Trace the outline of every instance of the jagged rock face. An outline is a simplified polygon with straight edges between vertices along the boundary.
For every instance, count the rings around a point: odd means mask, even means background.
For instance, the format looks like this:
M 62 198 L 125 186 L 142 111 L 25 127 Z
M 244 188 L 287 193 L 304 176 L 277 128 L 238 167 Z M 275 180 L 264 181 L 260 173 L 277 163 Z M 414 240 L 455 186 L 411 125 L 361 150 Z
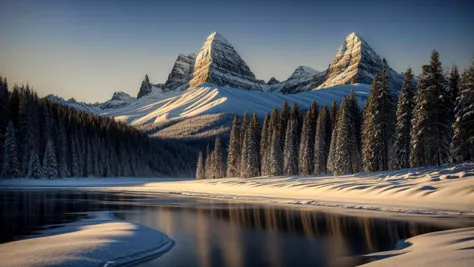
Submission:
M 197 56 L 193 53 L 186 55 L 184 54 L 180 54 L 177 59 L 170 74 L 169 75 L 167 80 L 164 86 L 164 91 L 181 90 L 185 90 L 189 85 L 189 81 L 192 79 L 193 75 L 196 57 Z
M 115 92 L 112 97 L 111 100 L 125 100 L 136 99 L 130 96 L 130 95 L 124 92 Z
M 142 97 L 152 92 L 152 85 L 149 80 L 148 76 L 147 74 L 142 82 L 139 92 L 137 96 L 137 99 Z
M 381 72 L 384 62 L 368 44 L 368 43 L 355 33 L 352 33 L 347 36 L 344 42 L 340 47 L 333 62 L 329 67 L 327 71 L 327 79 L 317 88 L 321 88 L 356 83 L 360 83 L 371 84 L 375 74 Z M 387 65 L 389 73 L 392 79 L 392 87 L 401 87 L 402 77 Z
M 207 38 L 196 59 L 192 81 L 188 82 L 191 89 L 204 83 L 210 83 L 227 87 L 262 91 L 261 83 L 255 77 L 246 63 L 242 59 L 231 44 L 221 35 L 218 33 L 214 32 Z
M 124 92 L 115 92 L 110 100 L 107 101 L 98 105 L 99 108 L 103 110 L 122 107 L 129 104 L 131 102 L 135 100 L 135 98 Z
M 324 80 L 325 76 L 325 72 L 320 72 L 313 69 L 309 67 L 303 66 L 299 66 L 293 73 L 283 84 L 283 88 L 281 89 L 281 93 L 289 94 L 292 93 L 296 93 L 310 90 L 315 88 L 321 84 Z
M 267 85 L 270 85 L 280 83 L 280 81 L 279 81 L 274 77 L 272 77 L 272 79 L 271 77 L 267 83 Z

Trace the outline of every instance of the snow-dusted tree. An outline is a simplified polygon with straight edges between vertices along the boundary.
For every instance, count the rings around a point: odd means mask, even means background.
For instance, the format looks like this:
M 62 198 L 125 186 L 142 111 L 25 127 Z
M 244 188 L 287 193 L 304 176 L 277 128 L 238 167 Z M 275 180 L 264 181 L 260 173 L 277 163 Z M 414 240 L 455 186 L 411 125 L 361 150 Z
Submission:
M 69 173 L 67 165 L 68 160 L 67 158 L 68 154 L 67 149 L 67 135 L 65 127 L 63 122 L 59 120 L 58 125 L 58 137 L 57 135 L 58 143 L 58 176 L 61 177 L 68 177 Z
M 375 78 L 372 84 L 369 98 L 364 109 L 363 151 L 364 169 L 368 171 L 389 170 L 389 162 L 392 157 L 393 139 L 395 128 L 395 112 L 396 108 L 393 96 L 390 93 L 390 85 L 386 67 L 384 66 L 381 75 Z
M 430 165 L 440 165 L 450 161 L 450 143 L 452 138 L 451 117 L 451 97 L 447 89 L 447 85 L 442 70 L 442 65 L 439 59 L 439 54 L 436 50 L 432 52 L 430 64 L 422 66 L 422 72 L 419 76 L 417 93 L 416 98 L 416 105 L 413 114 L 411 137 L 410 167 L 416 167 Z
M 282 106 L 282 110 L 280 116 L 280 124 L 279 128 L 280 134 L 281 141 L 280 139 L 281 144 L 283 150 L 284 148 L 286 132 L 287 125 L 289 121 L 291 115 L 290 110 L 288 106 L 288 104 L 285 100 Z
M 213 175 L 212 179 L 217 179 L 224 178 L 225 172 L 224 159 L 223 154 L 223 150 L 220 138 L 218 135 L 215 140 L 215 142 L 211 164 L 212 164 Z
M 205 169 L 203 159 L 203 155 L 201 151 L 199 151 L 198 159 L 196 169 L 196 174 L 195 178 L 198 179 L 205 179 Z
M 304 117 L 301 134 L 300 140 L 299 153 L 299 162 L 300 174 L 304 175 L 308 175 L 313 173 L 314 161 L 314 156 L 315 128 L 317 123 L 317 106 L 314 100 L 310 107 L 307 111 Z
M 247 139 L 246 146 L 247 144 L 246 153 L 246 167 L 247 177 L 255 177 L 259 175 L 259 164 L 260 162 L 259 157 L 260 139 L 260 135 L 261 131 L 260 129 L 258 117 L 255 111 L 254 113 L 248 127 L 247 132 Z
M 42 169 L 44 177 L 52 179 L 57 178 L 58 174 L 58 168 L 56 158 L 55 156 L 53 144 L 51 140 L 49 140 L 46 146 L 45 153 L 43 161 L 43 165 Z
M 272 135 L 270 151 L 271 155 L 269 163 L 270 171 L 269 175 L 274 176 L 279 176 L 283 174 L 283 155 L 281 147 L 280 140 L 279 132 L 277 127 L 275 127 L 272 132 Z
M 245 132 L 242 132 L 243 137 L 241 150 L 240 169 L 240 178 L 248 178 L 248 168 L 248 151 L 249 145 L 248 147 L 249 131 L 249 122 L 247 122 L 247 124 L 245 128 Z
M 337 144 L 338 138 L 337 140 L 338 132 L 337 124 L 342 112 L 336 107 L 337 112 L 336 116 L 332 119 L 333 113 L 332 115 L 333 110 L 332 106 L 330 111 L 331 123 L 334 122 L 334 126 L 332 127 L 328 157 L 327 162 L 327 168 L 328 172 L 333 173 L 335 172 L 336 152 L 337 148 Z M 335 103 L 334 101 L 333 104 Z
M 354 124 L 355 129 L 356 133 L 356 137 L 358 148 L 360 151 L 361 149 L 361 132 L 363 120 L 362 115 L 359 108 L 356 95 L 354 90 L 352 89 L 348 99 L 351 109 L 351 114 L 353 114 Z
M 348 174 L 357 172 L 362 169 L 362 161 L 359 149 L 357 143 L 357 135 L 355 123 L 355 114 L 352 113 L 353 109 L 350 98 L 345 97 L 341 105 L 337 122 L 337 136 L 334 166 L 334 175 Z
M 1 176 L 7 178 L 15 178 L 19 177 L 20 173 L 20 163 L 18 157 L 17 151 L 16 136 L 14 126 L 12 121 L 10 121 L 7 127 L 4 140 L 3 153 L 3 163 L 2 167 Z
M 451 150 L 454 161 L 474 160 L 474 61 L 472 61 L 470 66 L 463 72 L 460 82 L 458 95 L 456 100 L 455 115 L 455 120 L 453 126 L 453 130 L 454 132 L 451 145 Z
M 243 116 L 243 117 L 240 129 L 240 139 L 241 155 L 244 151 L 244 140 L 247 130 L 248 125 L 249 123 L 249 119 L 247 113 L 245 112 Z
M 212 179 L 213 177 L 213 171 L 212 167 L 213 155 L 212 150 L 211 152 L 210 148 L 208 144 L 206 152 L 205 167 L 205 175 L 206 179 Z
M 391 169 L 401 169 L 409 167 L 410 143 L 410 135 L 412 115 L 415 104 L 414 97 L 415 97 L 416 89 L 413 79 L 413 73 L 411 68 L 408 68 L 404 75 L 401 92 L 398 99 L 397 114 L 397 121 L 395 135 L 394 150 L 393 161 L 391 161 Z
M 265 176 L 269 174 L 269 167 L 268 160 L 269 156 L 266 154 L 269 154 L 269 147 L 271 139 L 270 118 L 270 113 L 267 113 L 265 117 L 262 129 L 260 143 L 260 160 L 261 176 Z
M 330 140 L 330 136 L 332 131 L 330 123 L 330 116 L 328 108 L 325 104 L 321 110 L 318 115 L 318 120 L 317 124 L 315 141 L 314 150 L 314 174 L 323 174 L 327 173 L 327 161 L 329 152 Z
M 36 151 L 32 150 L 30 154 L 30 158 L 29 160 L 27 177 L 32 178 L 40 178 L 43 176 L 42 169 L 39 159 L 38 155 L 37 155 Z
M 241 147 L 240 140 L 240 120 L 238 115 L 234 115 L 233 123 L 230 138 L 228 147 L 227 168 L 227 177 L 238 177 L 240 174 Z
M 333 100 L 331 104 L 330 111 L 330 120 L 331 128 L 331 134 L 337 123 L 338 105 L 336 101 L 337 100 Z
M 295 118 L 291 117 L 289 121 L 287 126 L 285 138 L 284 157 L 284 171 L 283 171 L 285 175 L 298 175 L 298 164 L 297 135 L 297 131 L 296 126 L 297 122 Z

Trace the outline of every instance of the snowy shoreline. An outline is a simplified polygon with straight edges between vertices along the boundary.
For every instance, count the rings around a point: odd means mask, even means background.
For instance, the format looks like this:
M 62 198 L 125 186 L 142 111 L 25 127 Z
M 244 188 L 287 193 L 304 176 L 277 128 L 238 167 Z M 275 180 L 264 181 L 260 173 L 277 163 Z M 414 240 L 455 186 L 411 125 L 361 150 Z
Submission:
M 66 224 L 62 227 L 43 230 L 39 236 L 32 238 L 0 244 L 0 261 L 4 267 L 51 266 L 70 266 L 75 267 L 100 266 L 109 267 L 130 266 L 159 256 L 170 250 L 175 242 L 163 233 L 138 224 L 120 220 L 113 216 L 112 212 L 105 211 L 103 212 L 91 212 L 92 218 L 89 218 Z

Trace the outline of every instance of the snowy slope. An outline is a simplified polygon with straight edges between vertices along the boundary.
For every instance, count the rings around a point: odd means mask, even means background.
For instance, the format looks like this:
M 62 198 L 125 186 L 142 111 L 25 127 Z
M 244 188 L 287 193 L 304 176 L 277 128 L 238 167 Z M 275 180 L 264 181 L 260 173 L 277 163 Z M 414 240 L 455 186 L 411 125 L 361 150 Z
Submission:
M 329 105 L 333 99 L 339 101 L 345 96 L 354 88 L 362 106 L 365 101 L 369 91 L 369 85 L 363 84 L 356 84 L 322 89 L 296 94 L 283 94 L 266 92 L 252 91 L 224 87 L 220 87 L 210 84 L 203 84 L 202 86 L 182 92 L 171 92 L 164 94 L 155 95 L 155 98 L 142 98 L 122 108 L 111 110 L 102 114 L 114 117 L 133 125 L 144 125 L 176 118 L 191 117 L 208 114 L 229 113 L 235 113 L 242 114 L 246 112 L 250 113 L 257 112 L 261 117 L 272 110 L 274 106 L 280 107 L 285 100 L 290 104 L 296 101 L 304 110 L 314 99 L 321 106 L 325 104 Z

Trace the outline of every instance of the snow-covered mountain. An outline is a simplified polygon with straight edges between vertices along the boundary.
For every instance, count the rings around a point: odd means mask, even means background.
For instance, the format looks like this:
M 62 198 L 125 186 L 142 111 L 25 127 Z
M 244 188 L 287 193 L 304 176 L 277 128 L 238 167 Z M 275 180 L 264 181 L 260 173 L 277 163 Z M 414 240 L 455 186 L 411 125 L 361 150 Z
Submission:
M 110 100 L 107 101 L 96 106 L 102 110 L 104 110 L 118 108 L 122 107 L 129 104 L 130 103 L 135 100 L 137 99 L 133 97 L 132 97 L 128 94 L 124 92 L 115 92 Z
M 375 74 L 380 72 L 384 63 L 388 68 L 389 73 L 392 79 L 392 87 L 397 88 L 401 88 L 402 76 L 389 67 L 385 59 L 382 60 L 378 54 L 371 48 L 367 42 L 355 33 L 351 33 L 346 38 L 342 45 L 340 47 L 332 63 L 327 70 L 326 80 L 317 88 L 322 88 L 345 84 L 360 83 L 371 84 Z
M 239 55 L 234 48 L 223 36 L 216 32 L 215 32 L 208 36 L 197 57 L 195 63 L 193 77 L 189 84 L 190 88 L 196 87 L 205 83 L 211 83 L 220 86 L 260 91 L 262 90 L 262 83 L 255 78 L 255 76 L 243 59 Z
M 194 67 L 196 59 L 196 55 L 193 53 L 187 55 L 183 54 L 179 55 L 165 84 L 163 91 L 182 90 L 186 90 L 189 86 L 189 81 L 192 79 L 194 71 Z

